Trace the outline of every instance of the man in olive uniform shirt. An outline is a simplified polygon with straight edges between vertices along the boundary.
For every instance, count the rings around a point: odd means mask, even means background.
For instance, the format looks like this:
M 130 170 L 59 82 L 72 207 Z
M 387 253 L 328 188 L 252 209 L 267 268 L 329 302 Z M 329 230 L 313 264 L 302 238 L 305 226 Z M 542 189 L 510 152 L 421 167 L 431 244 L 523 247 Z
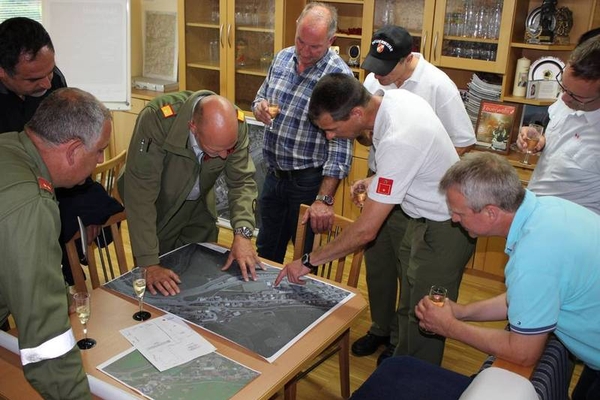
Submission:
M 256 280 L 255 265 L 261 265 L 251 240 L 255 225 L 254 207 L 257 195 L 257 187 L 253 178 L 255 167 L 249 154 L 249 141 L 244 114 L 226 99 L 208 91 L 184 91 L 161 96 L 150 102 L 139 115 L 130 145 L 124 174 L 119 180 L 119 189 L 126 207 L 133 253 L 136 265 L 147 268 L 147 288 L 154 294 L 159 291 L 164 295 L 178 294 L 180 279 L 176 273 L 159 265 L 159 256 L 185 244 L 200 242 L 216 242 L 218 235 L 214 185 L 222 171 L 227 185 L 231 222 L 235 234 L 230 255 L 223 269 L 227 269 L 235 259 L 238 263 L 244 279 L 248 281 L 248 272 Z
M 69 321 L 67 299 L 61 268 L 61 249 L 59 244 L 60 224 L 59 210 L 55 195 L 55 188 L 75 186 L 86 180 L 98 163 L 103 162 L 104 149 L 109 145 L 111 127 L 110 112 L 90 94 L 74 88 L 64 88 L 51 93 L 41 104 L 23 132 L 13 132 L 0 135 L 0 206 L 0 255 L 0 323 L 4 323 L 9 313 L 13 315 L 17 327 L 21 361 L 26 378 L 45 399 L 87 399 L 91 397 L 79 350 Z

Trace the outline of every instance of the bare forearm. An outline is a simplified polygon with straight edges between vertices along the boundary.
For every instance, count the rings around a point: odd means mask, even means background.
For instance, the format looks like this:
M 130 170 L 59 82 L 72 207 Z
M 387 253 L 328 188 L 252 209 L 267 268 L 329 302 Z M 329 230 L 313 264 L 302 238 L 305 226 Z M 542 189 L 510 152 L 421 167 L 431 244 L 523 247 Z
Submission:
M 340 179 L 332 177 L 326 176 L 324 176 L 319 190 L 319 194 L 324 195 L 334 196 L 338 186 L 340 182 Z
M 504 293 L 493 298 L 465 305 L 455 304 L 453 308 L 456 318 L 463 321 L 499 321 L 507 319 L 507 313 L 506 294 Z
M 460 341 L 473 347 L 483 352 L 526 367 L 534 365 L 539 360 L 547 338 L 547 334 L 535 335 L 523 335 L 517 334 L 501 329 L 478 326 L 463 322 L 455 319 L 446 332 L 446 337 Z

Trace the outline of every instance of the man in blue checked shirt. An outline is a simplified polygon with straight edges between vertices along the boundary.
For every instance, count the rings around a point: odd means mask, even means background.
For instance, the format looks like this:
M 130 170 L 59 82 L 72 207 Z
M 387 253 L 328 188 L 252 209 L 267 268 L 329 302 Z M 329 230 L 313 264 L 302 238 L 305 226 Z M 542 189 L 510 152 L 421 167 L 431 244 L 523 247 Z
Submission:
M 312 204 L 303 222 L 310 220 L 312 231 L 319 232 L 329 230 L 333 223 L 333 197 L 339 183 L 348 174 L 352 155 L 352 142 L 345 139 L 336 139 L 329 141 L 319 129 L 311 123 L 307 115 L 309 100 L 314 87 L 322 76 L 335 72 L 352 75 L 352 71 L 339 56 L 329 48 L 334 41 L 337 28 L 337 11 L 331 6 L 316 1 L 307 4 L 296 22 L 297 26 L 294 46 L 281 50 L 275 57 L 252 105 L 255 117 L 266 125 L 263 154 L 268 166 L 268 171 L 259 202 L 261 221 L 261 228 L 257 239 L 258 255 L 277 262 L 283 262 L 290 237 L 294 241 L 300 204 Z M 272 117 L 269 113 L 269 102 L 279 104 L 280 113 Z

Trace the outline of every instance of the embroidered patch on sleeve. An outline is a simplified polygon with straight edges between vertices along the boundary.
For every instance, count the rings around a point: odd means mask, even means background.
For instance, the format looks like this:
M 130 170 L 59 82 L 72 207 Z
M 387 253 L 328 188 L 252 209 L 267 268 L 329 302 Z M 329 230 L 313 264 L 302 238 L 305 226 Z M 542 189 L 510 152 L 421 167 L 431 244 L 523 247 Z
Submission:
M 379 178 L 377 184 L 376 193 L 386 195 L 391 195 L 392 188 L 393 184 L 393 180 L 385 178 Z
M 49 181 L 42 177 L 37 177 L 39 188 L 48 192 L 53 193 L 53 188 L 52 184 Z
M 161 112 L 162 111 L 164 118 L 168 118 L 173 116 L 176 115 L 176 114 L 171 105 L 168 104 L 160 108 Z

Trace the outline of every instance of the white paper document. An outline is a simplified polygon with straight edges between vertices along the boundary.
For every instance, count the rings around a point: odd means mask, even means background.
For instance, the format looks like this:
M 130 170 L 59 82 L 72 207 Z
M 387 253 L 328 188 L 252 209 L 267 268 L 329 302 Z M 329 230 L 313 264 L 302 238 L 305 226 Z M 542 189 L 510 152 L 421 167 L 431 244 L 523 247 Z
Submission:
M 185 363 L 201 356 L 214 352 L 216 348 L 179 318 L 173 315 L 167 315 L 121 330 L 121 334 L 151 363 L 161 372 L 171 368 Z

